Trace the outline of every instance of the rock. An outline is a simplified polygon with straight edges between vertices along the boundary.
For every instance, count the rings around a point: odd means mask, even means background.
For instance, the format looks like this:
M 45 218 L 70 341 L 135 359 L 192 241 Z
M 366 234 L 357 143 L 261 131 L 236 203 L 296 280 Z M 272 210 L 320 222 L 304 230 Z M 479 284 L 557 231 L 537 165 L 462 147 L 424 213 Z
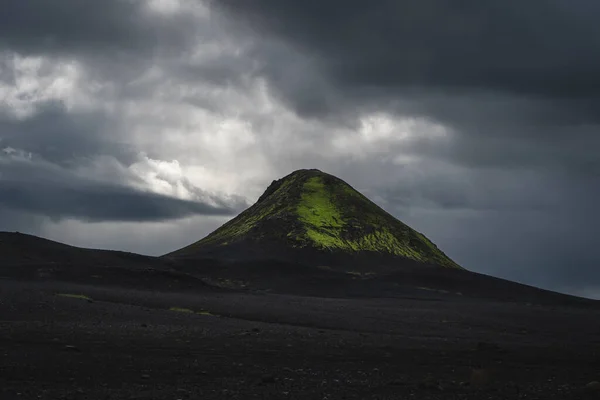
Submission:
M 63 348 L 67 351 L 76 352 L 81 352 L 81 350 L 77 347 L 73 345 L 67 345 Z

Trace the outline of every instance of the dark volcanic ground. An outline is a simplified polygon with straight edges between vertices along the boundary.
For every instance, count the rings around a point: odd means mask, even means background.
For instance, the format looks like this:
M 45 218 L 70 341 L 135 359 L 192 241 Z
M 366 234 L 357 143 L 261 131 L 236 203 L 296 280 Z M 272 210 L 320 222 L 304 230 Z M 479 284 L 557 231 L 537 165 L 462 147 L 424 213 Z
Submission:
M 476 274 L 423 268 L 404 268 L 384 276 L 272 262 L 225 264 L 212 260 L 180 262 L 125 253 L 80 249 L 24 235 L 0 233 L 0 400 L 23 399 L 379 399 L 600 399 L 600 334 L 600 309 L 598 302 L 566 296 Z
M 319 298 L 266 293 L 249 293 L 197 287 L 170 292 L 50 281 L 5 279 L 0 280 L 0 399 L 442 399 L 557 399 L 600 398 L 600 388 L 585 384 L 600 379 L 600 310 L 590 306 L 541 305 L 483 300 L 425 290 L 420 298 Z M 213 315 L 169 310 L 173 307 L 207 312 Z M 58 294 L 86 295 L 92 300 L 65 297 Z

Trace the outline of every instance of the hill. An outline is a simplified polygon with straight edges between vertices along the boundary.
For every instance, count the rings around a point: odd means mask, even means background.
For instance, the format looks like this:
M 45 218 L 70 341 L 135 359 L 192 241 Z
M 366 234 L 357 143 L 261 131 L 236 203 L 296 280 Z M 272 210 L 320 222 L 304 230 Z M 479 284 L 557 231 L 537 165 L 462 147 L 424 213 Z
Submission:
M 122 264 L 143 266 L 141 265 L 157 264 L 156 258 L 118 251 L 89 249 L 72 246 L 35 236 L 16 232 L 0 232 L 0 255 L 4 266 L 19 265 L 19 266 L 30 265 L 59 264 L 65 265 L 72 264 L 99 265 L 117 265 Z
M 315 169 L 296 171 L 281 179 L 273 181 L 256 203 L 203 239 L 165 256 L 169 258 L 213 258 L 239 261 L 244 260 L 270 258 L 289 262 L 301 260 L 305 264 L 336 266 L 349 264 L 367 264 L 371 266 L 418 265 L 438 266 L 457 269 L 461 268 L 426 237 L 397 219 L 367 198 L 341 179 Z
M 0 279 L 13 279 L 43 281 L 58 281 L 86 283 L 102 286 L 114 286 L 162 290 L 206 290 L 207 286 L 200 279 L 178 271 L 172 262 L 154 257 L 119 251 L 90 249 L 77 247 L 30 235 L 16 232 L 0 232 Z

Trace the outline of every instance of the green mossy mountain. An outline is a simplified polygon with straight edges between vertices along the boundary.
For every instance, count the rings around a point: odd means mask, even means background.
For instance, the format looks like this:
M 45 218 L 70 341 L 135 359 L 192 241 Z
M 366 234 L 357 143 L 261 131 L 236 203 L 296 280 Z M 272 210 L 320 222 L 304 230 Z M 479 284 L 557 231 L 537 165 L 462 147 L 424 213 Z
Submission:
M 207 254 L 237 254 L 251 251 L 255 254 L 263 254 L 266 259 L 270 253 L 282 254 L 282 250 L 287 250 L 296 257 L 304 252 L 312 257 L 319 254 L 336 254 L 346 256 L 374 256 L 408 260 L 426 264 L 454 268 L 461 268 L 423 235 L 398 220 L 340 179 L 315 169 L 296 171 L 281 179 L 273 181 L 256 203 L 203 239 L 168 255 L 172 257 L 192 257 Z

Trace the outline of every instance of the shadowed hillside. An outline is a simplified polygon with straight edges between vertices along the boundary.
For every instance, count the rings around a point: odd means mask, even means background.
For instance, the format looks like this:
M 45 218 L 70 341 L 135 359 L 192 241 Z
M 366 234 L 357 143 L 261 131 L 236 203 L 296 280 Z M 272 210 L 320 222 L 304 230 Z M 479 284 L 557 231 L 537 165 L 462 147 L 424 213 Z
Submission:
M 118 251 L 100 250 L 75 247 L 31 235 L 9 232 L 0 232 L 0 278 L 43 281 L 64 281 L 86 283 L 103 286 L 139 287 L 145 289 L 174 290 L 178 289 L 205 290 L 208 286 L 198 278 L 178 271 L 172 262 L 153 257 Z

